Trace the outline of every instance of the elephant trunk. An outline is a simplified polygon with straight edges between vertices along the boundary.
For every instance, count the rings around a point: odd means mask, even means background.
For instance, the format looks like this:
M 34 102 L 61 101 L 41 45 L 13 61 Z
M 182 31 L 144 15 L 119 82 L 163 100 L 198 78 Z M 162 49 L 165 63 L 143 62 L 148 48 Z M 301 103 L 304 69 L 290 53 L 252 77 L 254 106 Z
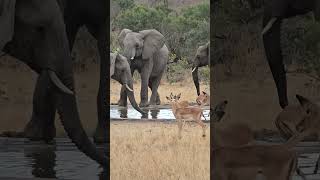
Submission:
M 148 114 L 140 108 L 137 103 L 134 96 L 133 86 L 130 82 L 129 86 L 128 84 L 124 84 L 125 87 L 126 85 L 126 91 L 130 102 L 133 107 L 142 114 Z
M 280 41 L 281 35 L 281 19 L 277 19 L 270 28 L 263 36 L 263 42 L 265 51 L 269 66 L 271 70 L 276 86 L 278 94 L 280 106 L 283 108 L 288 105 L 287 92 L 287 86 L 286 75 L 283 60 Z M 265 27 L 268 23 L 272 19 L 271 16 L 265 14 L 263 20 L 263 27 Z
M 192 70 L 192 75 L 195 87 L 196 87 L 198 97 L 200 94 L 200 88 L 198 74 L 198 67 L 197 65 L 193 65 Z
M 79 116 L 79 113 L 77 108 L 76 99 L 74 95 L 72 95 L 64 93 L 59 93 L 57 96 L 57 103 L 58 112 L 60 116 L 60 118 L 65 130 L 72 141 L 77 146 L 79 150 L 86 154 L 87 156 L 96 161 L 104 167 L 108 167 L 108 160 L 106 155 L 103 155 L 103 153 L 98 151 L 95 146 L 89 139 L 81 124 Z

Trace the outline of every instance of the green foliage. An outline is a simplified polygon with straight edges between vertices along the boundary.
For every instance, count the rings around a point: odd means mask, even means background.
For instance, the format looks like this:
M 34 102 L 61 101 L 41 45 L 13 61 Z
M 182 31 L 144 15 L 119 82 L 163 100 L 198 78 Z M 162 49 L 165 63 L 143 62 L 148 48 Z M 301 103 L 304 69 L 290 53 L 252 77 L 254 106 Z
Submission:
M 175 63 L 169 64 L 167 70 L 167 79 L 171 82 L 176 82 L 185 78 L 186 69 L 191 67 L 190 63 L 194 57 L 197 49 L 200 45 L 203 45 L 209 41 L 210 31 L 210 10 L 209 1 L 205 0 L 203 3 L 179 9 L 170 9 L 165 2 L 155 7 L 148 7 L 144 5 L 137 4 L 129 8 L 123 8 L 115 19 L 113 19 L 113 29 L 116 29 L 117 34 L 123 28 L 131 29 L 136 32 L 146 29 L 156 29 L 162 33 L 165 36 L 166 42 L 170 52 L 170 63 L 174 58 L 182 59 Z M 111 35 L 111 44 L 113 50 L 119 48 L 116 35 Z M 207 75 L 205 71 L 203 75 Z M 123 1 L 130 1 L 128 0 L 120 0 Z
M 189 66 L 187 60 L 183 58 L 183 59 L 180 60 L 179 63 L 172 63 L 167 66 L 167 71 L 166 73 L 167 79 L 169 83 L 173 83 L 177 82 L 182 81 L 186 78 L 186 70 L 188 67 Z M 174 56 L 173 54 L 172 56 Z
M 142 5 L 137 5 L 132 8 L 122 12 L 120 14 L 117 18 L 115 22 L 115 26 L 119 29 L 127 28 L 132 30 L 135 31 L 139 31 L 145 29 L 161 29 L 161 26 L 163 22 L 165 22 L 166 18 L 166 14 L 164 10 L 160 8 L 157 9 L 153 8 L 149 8 Z
M 240 66 L 255 66 L 255 64 L 253 63 L 266 65 L 265 53 L 263 48 L 262 39 L 260 34 L 262 29 L 261 25 L 263 12 L 262 0 L 224 0 L 219 2 L 218 7 L 214 11 L 214 15 L 211 19 L 214 25 L 212 32 L 215 35 L 224 35 L 227 40 L 214 39 L 212 43 L 214 47 L 213 50 L 218 52 L 211 61 L 219 60 L 223 60 L 223 64 L 229 63 L 228 67 L 233 67 L 233 71 Z M 306 15 L 288 19 L 285 19 L 282 24 L 281 35 L 281 41 L 282 53 L 284 57 L 284 61 L 286 65 L 298 65 L 300 70 L 304 70 L 306 72 L 314 72 L 320 75 L 320 24 L 314 21 L 313 14 L 310 13 Z M 252 9 L 250 3 L 260 8 L 261 9 Z M 256 63 L 260 61 L 264 63 Z
M 135 4 L 134 0 L 115 0 L 113 1 L 117 2 L 121 9 L 124 10 L 129 9 L 135 6 Z

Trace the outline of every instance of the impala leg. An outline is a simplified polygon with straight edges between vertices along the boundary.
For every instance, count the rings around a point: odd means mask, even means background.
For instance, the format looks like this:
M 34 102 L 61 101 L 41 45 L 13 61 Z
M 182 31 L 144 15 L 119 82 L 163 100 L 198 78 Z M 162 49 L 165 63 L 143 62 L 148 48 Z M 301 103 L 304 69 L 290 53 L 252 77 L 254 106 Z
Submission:
M 202 122 L 201 117 L 201 113 L 200 115 L 196 122 L 202 127 L 203 132 L 202 137 L 205 137 L 206 135 L 205 131 L 206 127 L 206 125 Z
M 182 119 L 177 119 L 178 127 L 178 138 L 181 139 L 181 133 L 183 124 L 182 123 Z

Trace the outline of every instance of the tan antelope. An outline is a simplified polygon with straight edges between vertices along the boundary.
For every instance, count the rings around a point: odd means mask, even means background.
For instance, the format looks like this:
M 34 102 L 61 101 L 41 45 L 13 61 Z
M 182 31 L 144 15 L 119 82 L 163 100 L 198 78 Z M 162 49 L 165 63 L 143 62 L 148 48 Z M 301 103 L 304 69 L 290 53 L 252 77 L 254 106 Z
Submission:
M 171 92 L 170 97 L 166 96 L 166 97 L 170 102 L 172 106 L 172 111 L 177 121 L 178 125 L 178 137 L 181 138 L 181 132 L 185 121 L 193 121 L 200 125 L 202 128 L 203 132 L 202 136 L 204 137 L 206 136 L 205 132 L 206 126 L 202 121 L 201 119 L 201 115 L 203 115 L 201 106 L 196 107 L 196 106 L 181 107 L 181 104 L 179 104 L 179 100 L 181 96 L 181 93 L 177 94 L 179 95 L 173 95 Z M 202 101 L 206 101 L 208 100 L 204 98 L 200 100 Z
M 297 171 L 298 174 L 305 179 L 304 175 L 301 172 L 297 167 L 297 153 L 293 149 L 294 146 L 303 139 L 308 133 L 304 132 L 295 135 L 290 138 L 286 143 L 279 145 L 265 145 L 251 144 L 239 146 L 213 147 L 212 153 L 214 161 L 212 175 L 213 179 L 226 180 L 255 180 L 257 175 L 261 174 L 266 177 L 267 180 L 290 180 L 294 172 Z
M 280 132 L 280 133 L 283 137 L 287 139 L 293 135 L 302 131 L 308 134 L 308 135 L 315 134 L 319 137 L 320 133 L 320 108 L 319 106 L 308 99 L 300 95 L 295 95 L 299 102 L 299 105 L 295 105 L 287 106 L 277 117 L 275 123 Z M 320 161 L 320 157 L 319 155 L 314 172 L 315 173 L 317 173 L 319 167 Z
M 202 91 L 202 95 L 201 93 L 196 99 L 196 102 L 201 108 L 207 103 L 210 98 L 210 97 L 206 92 Z M 180 100 L 178 99 L 176 103 L 176 107 L 178 108 L 182 108 L 187 107 L 189 106 L 189 102 L 185 100 L 183 101 L 178 101 Z M 204 115 L 202 111 L 202 115 L 206 121 L 206 119 Z M 173 95 L 171 91 L 170 97 L 173 97 Z M 180 96 L 179 99 L 181 96 L 181 94 L 180 92 Z

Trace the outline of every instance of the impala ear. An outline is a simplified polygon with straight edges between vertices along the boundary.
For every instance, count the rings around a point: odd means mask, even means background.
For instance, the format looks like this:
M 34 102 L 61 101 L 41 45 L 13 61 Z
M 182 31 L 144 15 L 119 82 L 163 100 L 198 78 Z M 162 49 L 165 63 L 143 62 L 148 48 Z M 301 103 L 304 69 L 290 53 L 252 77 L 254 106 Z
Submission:
M 181 96 L 181 94 L 180 92 L 177 96 L 177 100 L 179 100 Z

